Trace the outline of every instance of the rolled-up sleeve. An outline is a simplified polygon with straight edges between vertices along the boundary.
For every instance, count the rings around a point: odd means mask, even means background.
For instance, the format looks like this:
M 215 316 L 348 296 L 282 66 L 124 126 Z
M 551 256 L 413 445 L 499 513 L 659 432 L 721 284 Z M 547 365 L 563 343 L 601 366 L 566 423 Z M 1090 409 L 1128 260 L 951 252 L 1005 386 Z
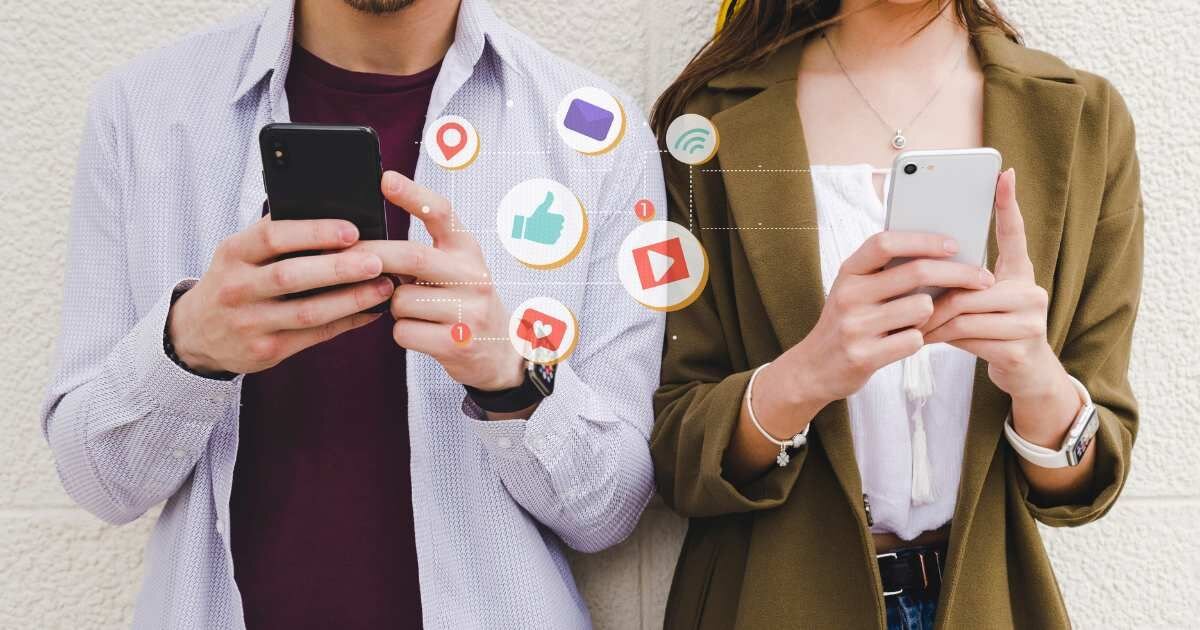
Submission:
M 1086 501 L 1068 505 L 1044 505 L 1031 500 L 1027 481 L 1019 473 L 1010 476 L 1034 518 L 1050 526 L 1076 526 L 1096 520 L 1109 511 L 1127 479 L 1139 418 L 1137 405 L 1128 376 L 1133 333 L 1142 287 L 1144 216 L 1132 119 L 1118 93 L 1110 87 L 1108 172 L 1105 193 L 1095 229 L 1082 290 L 1060 357 L 1067 371 L 1083 383 L 1092 398 L 1101 424 L 1091 447 L 1095 452 L 1095 469 L 1091 495 Z
M 145 312 L 138 313 L 132 301 L 124 235 L 128 218 L 122 208 L 122 187 L 124 180 L 117 149 L 119 96 L 110 80 L 100 85 L 90 105 L 81 148 L 71 212 L 70 238 L 60 333 L 54 370 L 41 415 L 43 432 L 52 449 L 59 475 L 68 494 L 83 507 L 107 521 L 121 524 L 135 519 L 151 507 L 171 496 L 190 473 L 206 446 L 214 425 L 236 401 L 240 380 L 225 381 L 203 378 L 181 369 L 167 357 L 163 347 L 163 333 L 174 286 L 162 287 L 162 298 Z M 195 281 L 181 278 L 177 287 Z
M 647 197 L 659 208 L 665 201 L 656 144 L 645 125 L 633 124 L 606 182 L 601 211 L 591 231 L 594 242 L 587 272 L 587 287 L 579 320 L 579 344 L 571 357 L 557 367 L 553 394 L 542 401 L 528 420 L 489 420 L 467 399 L 463 413 L 479 434 L 504 485 L 516 502 L 575 550 L 596 552 L 624 540 L 632 531 L 653 493 L 653 471 L 647 443 L 654 420 L 652 398 L 659 381 L 664 317 L 632 300 L 615 280 L 617 251 L 627 233 L 627 218 L 618 216 L 621 211 L 631 211 L 638 198 Z

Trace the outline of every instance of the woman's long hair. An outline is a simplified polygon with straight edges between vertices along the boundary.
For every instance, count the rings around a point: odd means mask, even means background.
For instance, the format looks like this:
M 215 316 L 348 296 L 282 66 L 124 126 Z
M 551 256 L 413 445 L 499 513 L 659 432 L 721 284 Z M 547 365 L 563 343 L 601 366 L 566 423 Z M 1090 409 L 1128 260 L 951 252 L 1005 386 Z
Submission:
M 674 117 L 682 113 L 688 100 L 709 81 L 722 74 L 764 62 L 772 53 L 794 40 L 807 37 L 838 21 L 835 17 L 841 8 L 841 0 L 744 0 L 737 12 L 732 11 L 737 2 L 730 2 L 723 28 L 700 49 L 680 74 L 655 103 L 652 114 L 652 125 L 660 137 Z M 994 0 L 928 0 L 930 4 L 939 3 L 939 14 L 953 6 L 958 20 L 973 34 L 986 27 L 997 28 L 1014 41 L 1021 42 L 1019 33 L 1001 14 Z

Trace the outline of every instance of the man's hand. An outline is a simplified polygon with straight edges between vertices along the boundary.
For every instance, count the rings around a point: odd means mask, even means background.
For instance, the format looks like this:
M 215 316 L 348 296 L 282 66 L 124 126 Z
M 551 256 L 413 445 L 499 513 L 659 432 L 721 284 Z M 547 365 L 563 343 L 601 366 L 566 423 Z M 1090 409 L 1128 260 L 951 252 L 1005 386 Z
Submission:
M 423 222 L 433 239 L 433 247 L 407 241 L 372 241 L 359 243 L 352 251 L 373 253 L 382 260 L 384 272 L 416 278 L 396 288 L 391 300 L 391 311 L 396 320 L 392 336 L 400 346 L 430 355 L 440 363 L 455 381 L 481 389 L 495 391 L 519 386 L 524 380 L 523 360 L 506 341 L 508 334 L 508 313 L 496 292 L 478 243 L 455 219 L 449 201 L 394 171 L 387 171 L 381 183 L 382 191 L 389 201 Z M 459 345 L 451 336 L 451 326 L 464 322 L 476 337 L 488 339 Z
M 266 216 L 252 226 L 227 238 L 217 247 L 210 267 L 197 284 L 176 301 L 168 317 L 167 329 L 178 356 L 191 369 L 204 375 L 223 372 L 250 373 L 270 368 L 295 353 L 347 331 L 368 324 L 379 316 L 361 312 L 386 300 L 394 290 L 392 280 L 380 277 L 383 261 L 371 252 L 346 250 L 358 240 L 358 231 L 352 223 L 339 220 L 300 220 L 272 221 Z M 289 294 L 338 285 L 344 286 L 307 297 L 284 299 Z M 337 250 L 332 253 L 277 260 L 282 255 L 296 252 Z

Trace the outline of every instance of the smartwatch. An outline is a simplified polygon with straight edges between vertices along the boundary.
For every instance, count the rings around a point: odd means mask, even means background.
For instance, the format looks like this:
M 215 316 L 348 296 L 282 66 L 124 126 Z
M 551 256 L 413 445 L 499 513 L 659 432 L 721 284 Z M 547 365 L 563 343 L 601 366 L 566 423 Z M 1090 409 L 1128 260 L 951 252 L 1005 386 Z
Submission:
M 1099 428 L 1099 417 L 1089 394 L 1084 386 L 1076 378 L 1067 376 L 1085 403 L 1074 421 L 1061 447 L 1056 451 L 1029 442 L 1020 436 L 1013 427 L 1011 413 L 1005 422 L 1004 428 L 1007 441 L 1021 457 L 1042 468 L 1060 468 L 1079 465 Z
M 521 385 L 510 389 L 495 391 L 487 391 L 464 385 L 468 397 L 482 410 L 495 413 L 511 413 L 531 407 L 539 403 L 553 392 L 555 373 L 555 366 L 526 362 L 525 379 Z

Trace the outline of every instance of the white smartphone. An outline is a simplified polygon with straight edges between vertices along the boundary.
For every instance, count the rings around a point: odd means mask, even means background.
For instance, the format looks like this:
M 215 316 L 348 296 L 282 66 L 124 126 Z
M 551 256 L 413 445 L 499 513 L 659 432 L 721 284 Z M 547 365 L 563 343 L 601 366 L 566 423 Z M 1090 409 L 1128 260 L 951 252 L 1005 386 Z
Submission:
M 903 152 L 895 158 L 888 191 L 885 230 L 895 231 L 936 233 L 954 238 L 959 247 L 958 252 L 947 259 L 973 265 L 986 266 L 986 257 L 997 182 L 1002 162 L 999 152 L 991 148 L 952 150 L 924 150 Z M 936 298 L 945 289 L 925 286 L 920 290 Z M 889 267 L 904 263 L 909 259 L 897 259 L 890 262 Z

